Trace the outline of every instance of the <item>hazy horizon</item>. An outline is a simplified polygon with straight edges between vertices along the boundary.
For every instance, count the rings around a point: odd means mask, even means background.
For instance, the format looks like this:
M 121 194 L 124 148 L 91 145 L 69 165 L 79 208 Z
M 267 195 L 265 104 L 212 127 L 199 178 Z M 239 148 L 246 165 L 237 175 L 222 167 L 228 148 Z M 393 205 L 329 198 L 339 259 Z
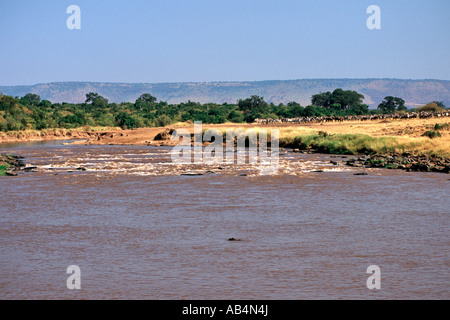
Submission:
M 450 80 L 450 61 L 447 54 L 450 50 L 450 43 L 448 39 L 450 2 L 444 0 L 422 1 L 355 0 L 331 1 L 279 0 L 214 1 L 196 0 L 187 2 L 179 0 L 163 1 L 122 1 L 94 2 L 85 0 L 39 1 L 1 1 L 0 6 L 0 33 L 4 44 L 0 53 L 0 82 L 2 86 L 29 85 L 60 82 L 159 83 L 242 82 L 309 79 L 363 79 Z M 366 12 L 369 6 L 376 4 L 380 9 L 381 29 L 370 30 L 366 23 L 372 14 Z M 73 3 L 80 8 L 80 29 L 69 29 L 66 24 L 72 15 L 67 10 Z
M 183 81 L 161 82 L 123 82 L 101 81 L 77 80 L 40 82 L 41 83 L 22 84 L 18 84 L 6 85 L 0 84 L 0 87 L 10 87 L 29 86 L 33 86 L 46 84 L 59 83 L 94 83 L 117 84 L 174 84 L 181 83 L 185 84 L 192 83 L 200 84 L 217 83 L 238 83 L 261 82 L 269 82 L 274 81 L 287 82 L 292 81 L 313 80 L 311 81 L 320 80 L 391 80 L 414 81 L 450 81 L 450 79 L 443 79 L 421 78 L 395 78 L 381 77 L 377 78 L 365 77 L 360 78 L 309 78 L 287 79 L 275 79 L 253 80 L 227 80 L 213 81 Z
M 376 78 L 356 79 L 347 78 L 335 79 L 307 79 L 285 80 L 197 82 L 141 83 L 109 82 L 55 82 L 30 85 L 6 86 L 0 86 L 0 91 L 10 96 L 23 96 L 28 93 L 38 94 L 41 98 L 54 102 L 80 103 L 85 101 L 87 92 L 95 92 L 106 98 L 111 102 L 119 103 L 124 101 L 133 102 L 143 93 L 149 93 L 161 100 L 170 103 L 182 103 L 190 100 L 202 103 L 234 103 L 239 100 L 254 95 L 263 96 L 268 102 L 281 103 L 287 103 L 295 101 L 304 105 L 308 105 L 313 94 L 329 91 L 339 88 L 357 91 L 365 96 L 365 103 L 374 107 L 386 96 L 397 96 L 403 98 L 408 106 L 412 107 L 432 101 L 442 101 L 446 104 L 450 105 L 450 81 L 444 80 L 380 79 Z

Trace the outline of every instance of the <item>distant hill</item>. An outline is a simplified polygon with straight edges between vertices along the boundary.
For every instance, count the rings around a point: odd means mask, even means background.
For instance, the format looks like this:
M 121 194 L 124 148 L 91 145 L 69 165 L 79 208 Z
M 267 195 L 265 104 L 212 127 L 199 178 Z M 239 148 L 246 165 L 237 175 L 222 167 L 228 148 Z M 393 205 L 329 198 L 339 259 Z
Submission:
M 296 101 L 303 105 L 308 105 L 313 94 L 340 88 L 347 90 L 354 90 L 365 95 L 365 103 L 372 107 L 376 107 L 386 95 L 397 96 L 404 99 L 408 107 L 415 107 L 433 101 L 443 101 L 446 106 L 450 106 L 450 80 L 415 80 L 393 79 L 303 79 L 301 80 L 247 81 L 239 82 L 171 83 L 116 83 L 94 82 L 59 82 L 21 86 L 0 86 L 0 91 L 8 95 L 21 97 L 27 93 L 34 93 L 40 95 L 42 99 L 46 99 L 55 102 L 62 102 L 77 103 L 85 101 L 85 93 L 94 92 L 109 99 L 110 102 L 133 102 L 143 93 L 149 93 L 161 100 L 171 103 L 187 102 L 189 100 L 204 103 L 210 102 L 221 103 L 236 103 L 238 99 L 243 99 L 255 95 L 263 96 L 265 100 L 276 104 Z

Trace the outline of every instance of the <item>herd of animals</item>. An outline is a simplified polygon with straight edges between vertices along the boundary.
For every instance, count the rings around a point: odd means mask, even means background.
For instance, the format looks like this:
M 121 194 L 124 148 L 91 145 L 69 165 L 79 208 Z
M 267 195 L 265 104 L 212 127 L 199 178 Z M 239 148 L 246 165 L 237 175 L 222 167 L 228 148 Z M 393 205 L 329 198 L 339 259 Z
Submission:
M 261 124 L 291 123 L 295 124 L 310 123 L 338 122 L 349 121 L 361 120 L 359 121 L 377 120 L 392 119 L 410 119 L 417 118 L 421 119 L 434 118 L 442 118 L 450 116 L 450 110 L 445 110 L 439 112 L 427 111 L 404 113 L 381 114 L 363 115 L 330 116 L 306 117 L 287 118 L 273 119 L 270 118 L 266 119 L 255 119 L 254 123 Z

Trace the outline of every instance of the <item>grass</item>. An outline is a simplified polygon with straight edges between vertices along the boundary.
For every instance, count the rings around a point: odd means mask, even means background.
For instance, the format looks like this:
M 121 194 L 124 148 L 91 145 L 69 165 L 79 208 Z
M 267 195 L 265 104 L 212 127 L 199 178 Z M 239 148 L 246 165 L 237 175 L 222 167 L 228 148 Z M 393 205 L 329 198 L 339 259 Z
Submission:
M 430 139 L 425 137 L 415 138 L 400 137 L 396 139 L 398 145 L 397 149 L 399 149 L 405 152 L 409 152 L 419 154 L 428 154 L 432 156 L 437 157 L 450 158 L 450 143 L 447 135 L 447 138 Z
M 5 176 L 7 171 L 8 171 L 8 166 L 6 165 L 0 165 L 0 176 Z
M 297 136 L 280 140 L 280 146 L 284 146 L 303 150 L 312 149 L 318 152 L 334 154 L 347 154 L 351 155 L 356 154 L 371 154 L 391 152 L 396 151 L 396 142 L 394 137 L 372 137 L 368 135 L 358 134 L 324 134 L 319 132 L 319 133 Z
M 71 129 L 61 128 L 55 128 L 39 130 L 30 130 L 16 131 L 0 132 L 0 136 L 7 137 L 18 137 L 28 135 L 40 136 L 48 134 L 52 134 L 56 132 L 62 134 L 66 134 L 69 132 L 101 132 L 108 131 L 121 130 L 117 127 L 103 127 L 97 126 L 95 127 L 86 125 L 81 127 Z
M 333 127 L 338 130 L 323 131 L 324 126 L 313 128 L 309 127 L 291 126 L 291 127 L 279 127 L 280 147 L 286 147 L 305 150 L 312 149 L 317 152 L 333 154 L 346 154 L 350 155 L 361 154 L 381 154 L 391 152 L 403 153 L 407 152 L 418 155 L 425 154 L 435 157 L 450 158 L 450 135 L 444 134 L 440 137 L 432 139 L 418 134 L 408 135 L 375 135 L 355 132 L 355 128 L 351 128 L 350 133 L 345 133 L 344 128 Z M 225 139 L 225 133 L 227 129 L 235 131 L 241 129 L 245 131 L 251 128 L 232 126 L 218 128 L 222 133 Z M 270 131 L 274 127 L 252 127 L 258 133 L 260 129 L 267 129 L 270 138 Z M 423 125 L 420 130 L 420 134 L 423 134 L 425 128 Z M 358 127 L 362 129 L 364 128 L 359 122 Z M 372 124 L 369 128 L 373 128 Z M 348 130 L 350 126 L 346 126 Z M 361 132 L 365 130 L 359 130 Z
M 363 122 L 359 121 L 349 121 L 341 123 L 316 123 L 309 125 L 261 125 L 228 123 L 216 125 L 203 124 L 203 132 L 207 129 L 215 129 L 221 132 L 225 140 L 226 130 L 241 131 L 255 130 L 258 137 L 261 129 L 267 130 L 269 141 L 272 129 L 279 129 L 280 147 L 291 147 L 301 149 L 313 149 L 318 152 L 340 154 L 362 154 L 366 153 L 381 154 L 389 152 L 395 152 L 402 153 L 407 152 L 418 155 L 425 154 L 437 157 L 450 158 L 450 127 L 449 123 L 436 124 L 436 118 L 426 119 L 392 120 L 388 122 L 380 121 Z M 189 123 L 179 123 L 170 126 L 187 128 L 189 132 L 193 133 L 193 125 Z M 426 132 L 434 129 L 435 133 L 439 130 L 440 138 L 437 134 L 433 139 L 422 135 Z M 107 128 L 95 128 L 87 127 L 83 130 L 104 130 Z M 20 134 L 20 132 L 14 132 L 13 134 Z M 76 129 L 66 131 L 78 131 Z M 33 132 L 27 131 L 21 134 Z
M 428 154 L 434 157 L 450 158 L 450 144 L 448 139 L 441 140 L 439 139 L 431 139 L 423 137 L 418 138 L 402 137 L 374 137 L 363 134 L 330 134 L 326 135 L 315 133 L 291 137 L 286 137 L 280 140 L 280 146 L 302 149 L 303 150 L 312 149 L 318 152 L 334 154 L 347 154 L 351 155 L 358 154 L 381 154 L 391 152 L 396 152 L 401 153 L 408 152 L 414 154 Z

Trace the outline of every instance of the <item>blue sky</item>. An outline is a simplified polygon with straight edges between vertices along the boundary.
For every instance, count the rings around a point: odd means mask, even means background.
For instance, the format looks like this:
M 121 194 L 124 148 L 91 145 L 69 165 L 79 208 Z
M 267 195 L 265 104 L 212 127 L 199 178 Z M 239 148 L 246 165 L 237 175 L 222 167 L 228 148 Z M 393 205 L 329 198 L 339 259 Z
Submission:
M 311 78 L 376 78 L 437 79 L 450 80 L 450 0 L 183 0 L 69 0 L 41 1 L 1 0 L 0 5 L 0 85 L 13 85 L 63 81 L 142 82 L 179 82 L 281 80 Z M 66 27 L 67 7 L 74 4 L 81 8 L 81 30 L 70 30 Z M 381 30 L 370 30 L 366 27 L 367 7 L 374 4 L 381 8 Z

